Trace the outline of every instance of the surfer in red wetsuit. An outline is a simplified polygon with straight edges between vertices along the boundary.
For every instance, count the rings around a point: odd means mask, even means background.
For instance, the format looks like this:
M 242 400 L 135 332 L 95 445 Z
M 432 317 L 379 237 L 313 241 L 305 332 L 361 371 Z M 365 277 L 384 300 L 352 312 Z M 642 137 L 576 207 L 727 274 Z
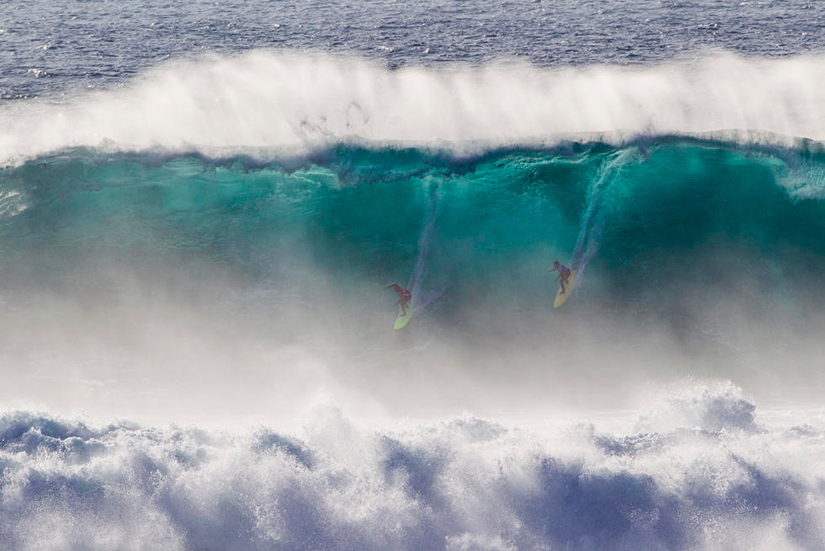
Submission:
M 562 293 L 565 293 L 565 286 L 568 282 L 571 272 L 569 268 L 561 264 L 557 261 L 554 261 L 554 268 L 547 272 L 552 272 L 558 270 L 559 274 L 556 281 L 560 281 L 561 289 Z
M 411 301 L 411 293 L 407 290 L 397 284 L 391 284 L 386 287 L 391 288 L 399 295 L 399 300 L 396 304 L 400 306 L 402 310 L 402 315 L 406 315 L 408 307 Z

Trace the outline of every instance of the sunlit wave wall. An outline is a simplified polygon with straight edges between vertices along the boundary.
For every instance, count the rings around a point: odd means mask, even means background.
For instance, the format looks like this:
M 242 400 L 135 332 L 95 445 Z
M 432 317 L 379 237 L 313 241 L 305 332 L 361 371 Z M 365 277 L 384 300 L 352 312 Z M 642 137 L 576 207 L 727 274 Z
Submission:
M 767 147 L 671 137 L 646 139 L 622 145 L 568 143 L 554 148 L 500 150 L 463 158 L 412 149 L 329 148 L 310 156 L 263 164 L 246 156 L 213 161 L 198 155 L 120 154 L 78 148 L 2 170 L 2 268 L 6 322 L 4 360 L 26 369 L 13 375 L 31 385 L 70 373 L 85 392 L 63 395 L 59 403 L 76 407 L 130 405 L 138 415 L 142 398 L 114 387 L 139 387 L 179 413 L 175 400 L 181 385 L 203 385 L 207 389 L 201 408 L 218 417 L 215 402 L 238 415 L 247 399 L 265 402 L 273 388 L 284 401 L 266 405 L 284 413 L 310 387 L 346 389 L 350 399 L 366 392 L 378 412 L 450 407 L 494 408 L 497 402 L 543 407 L 545 392 L 564 399 L 621 404 L 621 396 L 589 387 L 592 374 L 626 387 L 683 373 L 730 377 L 767 400 L 815 398 L 822 303 L 819 281 L 823 260 L 822 149 L 815 143 Z M 388 331 L 394 313 L 388 283 L 406 284 L 416 272 L 415 321 L 402 336 Z M 552 309 L 556 285 L 547 270 L 557 258 L 580 271 L 574 296 L 564 309 Z M 466 384 L 458 395 L 445 389 L 431 392 L 445 372 Z M 423 390 L 411 393 L 393 383 L 399 376 Z M 486 397 L 488 383 L 501 380 L 502 395 Z M 248 389 L 248 374 L 271 385 Z M 316 368 L 294 369 L 296 354 Z M 234 388 L 230 401 L 219 397 Z

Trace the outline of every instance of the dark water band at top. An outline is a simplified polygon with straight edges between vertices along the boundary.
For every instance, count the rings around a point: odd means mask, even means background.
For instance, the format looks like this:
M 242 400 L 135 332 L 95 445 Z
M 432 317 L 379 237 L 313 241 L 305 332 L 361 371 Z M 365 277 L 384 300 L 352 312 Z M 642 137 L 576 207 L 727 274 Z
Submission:
M 114 4 L 34 1 L 9 5 L 0 16 L 0 74 L 0 99 L 13 100 L 61 93 L 76 88 L 108 88 L 122 84 L 162 61 L 209 53 L 229 54 L 261 48 L 315 51 L 364 57 L 392 67 L 416 65 L 437 66 L 446 63 L 484 63 L 503 58 L 520 58 L 541 66 L 659 63 L 716 48 L 748 56 L 780 57 L 821 51 L 825 7 L 821 3 L 798 0 L 779 2 L 663 2 L 649 3 L 556 1 L 550 2 L 502 2 L 493 4 L 428 2 L 355 2 L 344 6 L 328 2 L 222 2 L 220 10 L 204 0 L 179 5 L 131 0 Z
M 734 299 L 760 316 L 780 315 L 800 320 L 815 314 L 825 300 L 818 284 L 825 262 L 825 154 L 817 143 L 803 144 L 793 149 L 768 149 L 674 137 L 643 140 L 623 147 L 573 143 L 552 149 L 495 151 L 467 160 L 415 150 L 335 148 L 301 159 L 263 165 L 242 157 L 218 161 L 197 156 L 115 155 L 89 150 L 73 150 L 0 171 L 0 274 L 7 284 L 54 286 L 93 284 L 88 258 L 103 258 L 125 267 L 144 259 L 166 266 L 191 265 L 203 270 L 220 268 L 242 276 L 243 285 L 269 285 L 309 300 L 318 277 L 342 286 L 415 281 L 417 288 L 442 302 L 447 312 L 478 303 L 478 296 L 516 308 L 536 305 L 537 289 L 548 296 L 537 301 L 544 307 L 556 290 L 547 271 L 555 258 L 581 270 L 576 296 L 564 308 L 608 307 L 618 312 L 663 311 L 699 295 L 707 305 Z

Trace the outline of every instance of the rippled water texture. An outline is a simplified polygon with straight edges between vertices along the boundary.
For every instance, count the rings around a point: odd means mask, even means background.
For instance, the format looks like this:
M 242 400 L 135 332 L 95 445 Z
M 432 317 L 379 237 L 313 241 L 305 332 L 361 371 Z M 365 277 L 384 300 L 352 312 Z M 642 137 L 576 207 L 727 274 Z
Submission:
M 390 67 L 413 65 L 435 66 L 454 62 L 480 64 L 503 58 L 522 59 L 541 66 L 600 64 L 646 64 L 688 57 L 707 49 L 722 49 L 744 55 L 773 57 L 821 51 L 825 4 L 808 0 L 721 2 L 711 0 L 599 1 L 560 0 L 529 2 L 514 1 L 492 2 L 428 1 L 421 2 L 361 1 L 345 4 L 325 0 L 304 2 L 215 2 L 200 0 L 185 3 L 129 0 L 113 2 L 97 1 L 83 2 L 36 0 L 9 4 L 0 13 L 0 98 L 9 99 L 56 94 L 70 89 L 121 85 L 163 60 L 210 53 L 229 53 L 261 48 L 307 50 L 360 56 Z

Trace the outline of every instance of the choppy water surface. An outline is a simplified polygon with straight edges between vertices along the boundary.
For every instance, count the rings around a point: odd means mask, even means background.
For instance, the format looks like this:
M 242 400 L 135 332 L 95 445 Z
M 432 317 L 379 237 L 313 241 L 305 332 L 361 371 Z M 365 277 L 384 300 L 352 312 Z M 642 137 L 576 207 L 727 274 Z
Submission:
M 9 99 L 58 94 L 69 89 L 121 85 L 163 60 L 212 53 L 231 53 L 263 48 L 302 50 L 349 55 L 370 59 L 387 66 L 437 66 L 448 63 L 482 64 L 502 58 L 518 58 L 542 66 L 584 65 L 597 63 L 646 64 L 691 57 L 708 49 L 719 49 L 750 56 L 773 57 L 822 51 L 825 5 L 807 0 L 729 2 L 664 0 L 632 2 L 616 0 L 607 1 L 467 2 L 451 1 L 402 2 L 390 1 L 341 3 L 325 1 L 297 2 L 219 2 L 199 0 L 183 4 L 158 1 L 37 1 L 9 3 L 0 15 L 0 98 Z

